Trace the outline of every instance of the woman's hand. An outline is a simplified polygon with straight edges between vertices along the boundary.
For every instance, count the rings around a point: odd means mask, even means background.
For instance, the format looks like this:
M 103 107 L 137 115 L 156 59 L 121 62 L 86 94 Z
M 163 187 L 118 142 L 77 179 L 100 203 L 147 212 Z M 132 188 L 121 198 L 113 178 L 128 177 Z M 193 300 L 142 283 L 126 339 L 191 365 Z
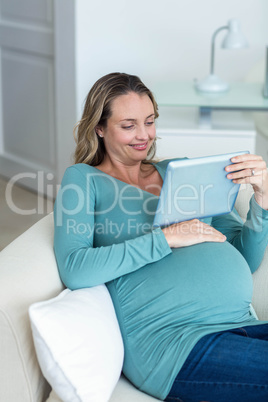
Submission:
M 176 248 L 183 247 L 205 242 L 223 242 L 226 240 L 226 236 L 209 225 L 197 219 L 186 221 L 174 224 L 162 229 L 168 243 L 171 248 Z
M 228 165 L 225 169 L 228 173 L 227 178 L 233 180 L 233 182 L 238 184 L 249 183 L 253 186 L 255 197 L 256 202 L 264 209 L 268 209 L 268 180 L 267 167 L 265 162 L 261 156 L 250 154 L 245 154 L 234 157 L 230 160 L 234 163 L 232 165 Z

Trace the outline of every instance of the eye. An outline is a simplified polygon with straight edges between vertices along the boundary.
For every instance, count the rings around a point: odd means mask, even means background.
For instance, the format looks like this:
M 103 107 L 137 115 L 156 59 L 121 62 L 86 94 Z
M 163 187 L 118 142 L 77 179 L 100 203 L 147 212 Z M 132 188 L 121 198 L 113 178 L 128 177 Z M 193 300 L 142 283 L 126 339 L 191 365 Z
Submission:
M 126 130 L 129 130 L 133 128 L 134 126 L 135 125 L 132 125 L 128 126 L 123 126 L 122 128 Z
M 150 121 L 145 123 L 147 124 L 145 125 L 150 126 L 154 124 L 154 121 Z

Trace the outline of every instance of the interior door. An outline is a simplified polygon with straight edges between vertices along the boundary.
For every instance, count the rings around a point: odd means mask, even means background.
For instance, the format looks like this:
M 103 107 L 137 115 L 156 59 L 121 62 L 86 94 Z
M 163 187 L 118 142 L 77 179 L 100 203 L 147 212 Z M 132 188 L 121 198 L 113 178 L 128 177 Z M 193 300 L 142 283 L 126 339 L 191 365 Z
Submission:
M 53 9 L 52 0 L 0 0 L 0 133 L 0 174 L 8 178 L 15 177 L 19 182 L 46 194 L 45 181 L 53 182 L 55 171 L 55 119 L 54 72 Z

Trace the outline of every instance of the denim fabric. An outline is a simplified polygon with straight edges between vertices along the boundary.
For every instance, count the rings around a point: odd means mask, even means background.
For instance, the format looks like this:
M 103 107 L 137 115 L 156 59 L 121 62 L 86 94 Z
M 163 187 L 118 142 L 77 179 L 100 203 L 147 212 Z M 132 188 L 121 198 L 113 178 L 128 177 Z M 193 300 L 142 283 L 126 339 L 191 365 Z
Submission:
M 268 402 L 268 324 L 262 324 L 211 334 L 203 337 L 196 345 L 191 352 L 175 380 L 168 396 L 164 401 L 175 402 L 258 402 Z

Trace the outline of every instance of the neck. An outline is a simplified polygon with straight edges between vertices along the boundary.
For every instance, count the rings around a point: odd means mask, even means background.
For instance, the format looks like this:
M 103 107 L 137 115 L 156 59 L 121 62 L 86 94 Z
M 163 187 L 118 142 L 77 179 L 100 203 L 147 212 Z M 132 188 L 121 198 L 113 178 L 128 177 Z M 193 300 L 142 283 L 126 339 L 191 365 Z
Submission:
M 120 161 L 116 160 L 111 160 L 110 158 L 106 158 L 98 167 L 106 173 L 118 179 L 130 184 L 138 185 L 143 176 L 144 171 L 143 166 L 144 166 L 141 161 L 131 164 L 126 164 Z

